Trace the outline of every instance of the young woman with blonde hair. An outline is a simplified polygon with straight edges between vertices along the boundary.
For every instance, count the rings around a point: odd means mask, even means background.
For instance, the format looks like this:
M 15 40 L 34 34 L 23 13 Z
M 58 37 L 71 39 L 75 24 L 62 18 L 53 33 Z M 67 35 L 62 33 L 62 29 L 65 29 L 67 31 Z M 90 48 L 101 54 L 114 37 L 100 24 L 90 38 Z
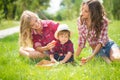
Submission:
M 52 44 L 52 40 L 56 39 L 54 37 L 55 30 L 56 31 L 59 24 L 60 23 L 57 23 L 51 20 L 40 20 L 38 16 L 36 16 L 38 15 L 30 11 L 27 10 L 23 12 L 21 16 L 20 31 L 19 35 L 19 39 L 20 49 L 19 48 L 20 55 L 29 57 L 30 58 L 42 58 L 46 56 L 47 56 L 47 53 L 48 55 L 50 49 L 51 49 L 56 45 Z

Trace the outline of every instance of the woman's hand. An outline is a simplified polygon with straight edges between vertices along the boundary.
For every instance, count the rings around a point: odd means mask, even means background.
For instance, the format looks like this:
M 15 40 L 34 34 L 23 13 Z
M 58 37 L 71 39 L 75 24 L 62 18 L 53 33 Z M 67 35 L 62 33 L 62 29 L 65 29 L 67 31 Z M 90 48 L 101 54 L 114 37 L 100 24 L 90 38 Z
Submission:
M 56 41 L 54 39 L 51 43 L 55 45 L 56 45 Z
M 90 56 L 86 58 L 83 57 L 81 60 L 81 63 L 82 65 L 86 63 L 92 59 L 93 57 L 94 56 Z
M 56 43 L 56 41 L 54 39 L 53 41 L 47 44 L 47 47 L 49 50 L 55 47 Z
M 87 58 L 82 57 L 81 61 L 81 65 L 85 64 L 87 62 Z

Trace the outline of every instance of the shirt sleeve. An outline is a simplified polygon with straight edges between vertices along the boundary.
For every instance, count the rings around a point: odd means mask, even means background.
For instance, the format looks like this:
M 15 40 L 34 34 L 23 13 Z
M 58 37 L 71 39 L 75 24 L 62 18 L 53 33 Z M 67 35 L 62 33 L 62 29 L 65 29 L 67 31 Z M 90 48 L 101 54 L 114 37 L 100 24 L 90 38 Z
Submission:
M 73 44 L 70 40 L 67 47 L 67 51 L 70 52 L 74 53 L 74 49 Z
M 104 19 L 103 27 L 101 31 L 101 33 L 98 41 L 100 41 L 98 42 L 102 44 L 102 46 L 105 46 L 106 42 L 107 44 L 108 38 L 108 32 L 107 34 L 108 30 L 108 22 L 105 20 Z
M 79 36 L 78 43 L 81 48 L 84 48 L 85 47 L 86 39 L 86 35 L 85 31 L 86 31 L 83 24 L 82 26 L 80 23 L 80 19 L 79 17 L 77 21 L 78 29 L 78 34 Z
M 41 46 L 41 43 L 39 41 L 39 37 L 37 35 L 33 34 L 32 37 L 33 37 L 32 42 L 33 40 L 33 48 L 35 49 L 39 46 Z

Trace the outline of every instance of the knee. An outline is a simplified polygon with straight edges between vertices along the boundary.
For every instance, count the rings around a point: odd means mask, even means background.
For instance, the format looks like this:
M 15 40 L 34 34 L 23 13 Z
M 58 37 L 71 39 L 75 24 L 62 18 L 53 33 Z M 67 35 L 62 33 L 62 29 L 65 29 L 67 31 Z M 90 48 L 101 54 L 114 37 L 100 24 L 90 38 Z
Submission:
M 21 47 L 19 50 L 19 54 L 22 56 L 29 56 L 29 51 L 28 53 L 25 49 L 24 51 L 24 48 Z
M 113 61 L 120 60 L 120 53 L 115 53 L 115 54 L 110 56 L 111 61 Z
M 110 56 L 110 60 L 113 61 L 115 60 L 114 56 Z
M 20 48 L 19 51 L 19 55 L 22 56 L 23 54 L 22 48 Z

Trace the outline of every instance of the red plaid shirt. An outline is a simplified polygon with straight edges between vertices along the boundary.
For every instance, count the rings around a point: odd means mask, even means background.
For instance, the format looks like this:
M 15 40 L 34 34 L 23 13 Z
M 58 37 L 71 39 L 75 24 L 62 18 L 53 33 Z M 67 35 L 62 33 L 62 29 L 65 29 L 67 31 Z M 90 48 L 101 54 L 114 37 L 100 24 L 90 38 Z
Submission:
M 74 53 L 73 42 L 72 44 L 71 40 L 68 40 L 65 44 L 61 44 L 59 40 L 57 40 L 56 45 L 53 49 L 52 49 L 50 54 L 56 54 L 56 53 L 60 55 L 64 55 L 68 53 L 69 52 L 70 52 Z
M 42 20 L 41 22 L 43 27 L 42 34 L 41 35 L 37 34 L 36 30 L 35 32 L 34 30 L 32 34 L 33 40 L 32 38 L 33 44 L 33 48 L 35 48 L 39 46 L 45 46 L 50 42 L 55 39 L 54 36 L 55 31 L 56 31 L 59 24 L 59 23 L 54 22 L 51 20 Z
M 79 46 L 82 48 L 84 48 L 87 40 L 88 42 L 91 47 L 95 46 L 99 43 L 103 44 L 102 45 L 102 46 L 106 46 L 105 45 L 108 41 L 108 32 L 107 34 L 108 30 L 108 24 L 107 20 L 104 19 L 103 22 L 103 27 L 101 31 L 100 37 L 98 38 L 96 38 L 95 30 L 93 30 L 89 31 L 89 34 L 88 32 L 87 26 L 85 24 L 81 25 L 80 24 L 80 18 L 78 18 L 78 22 L 77 20 L 78 24 L 79 37 L 79 41 L 77 42 L 79 42 Z M 89 35 L 89 36 L 88 37 L 88 35 Z

